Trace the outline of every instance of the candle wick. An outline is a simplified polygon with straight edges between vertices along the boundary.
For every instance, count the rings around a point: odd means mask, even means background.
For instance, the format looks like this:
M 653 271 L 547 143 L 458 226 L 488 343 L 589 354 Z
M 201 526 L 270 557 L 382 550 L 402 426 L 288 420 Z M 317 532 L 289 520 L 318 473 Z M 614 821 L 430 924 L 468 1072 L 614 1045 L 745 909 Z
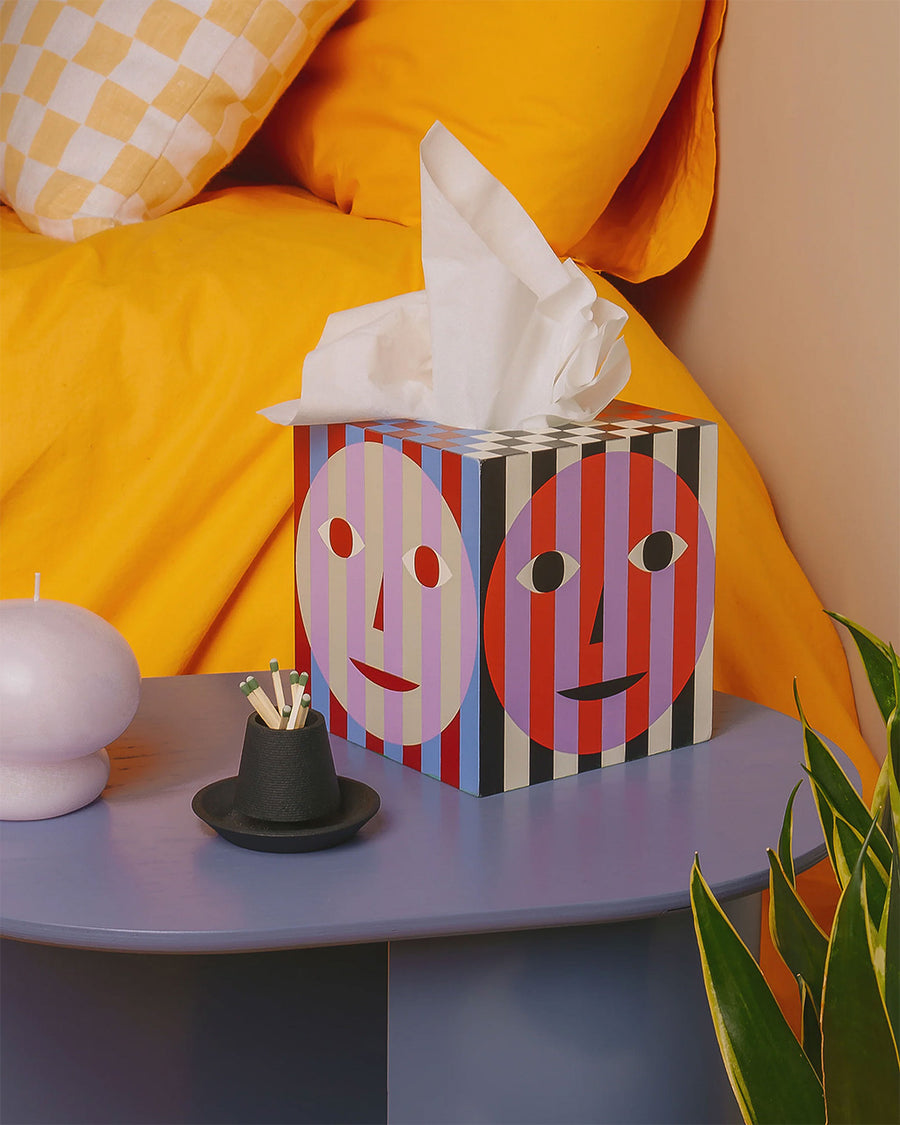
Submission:
M 35 572 L 34 587 L 34 601 L 37 602 L 40 597 L 40 582 L 41 576 L 40 572 Z

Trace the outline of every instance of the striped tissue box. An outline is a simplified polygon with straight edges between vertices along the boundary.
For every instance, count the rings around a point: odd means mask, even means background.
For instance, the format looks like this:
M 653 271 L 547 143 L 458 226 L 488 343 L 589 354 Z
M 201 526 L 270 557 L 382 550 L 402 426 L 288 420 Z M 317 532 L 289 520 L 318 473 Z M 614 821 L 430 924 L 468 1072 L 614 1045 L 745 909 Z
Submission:
M 591 424 L 566 423 L 541 432 L 461 430 L 424 421 L 394 420 L 295 428 L 296 666 L 311 669 L 311 695 L 334 733 L 475 795 L 484 796 L 635 759 L 709 738 L 711 731 L 717 429 L 713 423 L 615 401 Z

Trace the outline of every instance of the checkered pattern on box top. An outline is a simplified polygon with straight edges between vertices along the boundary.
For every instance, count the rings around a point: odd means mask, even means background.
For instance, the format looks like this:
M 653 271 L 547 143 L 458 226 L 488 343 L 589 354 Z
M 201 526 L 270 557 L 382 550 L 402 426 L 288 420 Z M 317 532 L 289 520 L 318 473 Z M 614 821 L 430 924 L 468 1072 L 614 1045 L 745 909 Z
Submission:
M 0 4 L 0 193 L 32 230 L 72 241 L 119 224 L 132 223 L 163 214 L 188 201 L 244 146 L 331 24 L 349 6 L 350 0 L 3 0 Z
M 519 430 L 493 431 L 456 428 L 429 421 L 399 419 L 379 420 L 356 423 L 359 428 L 377 432 L 385 436 L 451 451 L 461 455 L 484 459 L 615 440 L 711 424 L 705 421 L 625 402 L 615 400 L 591 423 L 563 422 L 539 433 Z

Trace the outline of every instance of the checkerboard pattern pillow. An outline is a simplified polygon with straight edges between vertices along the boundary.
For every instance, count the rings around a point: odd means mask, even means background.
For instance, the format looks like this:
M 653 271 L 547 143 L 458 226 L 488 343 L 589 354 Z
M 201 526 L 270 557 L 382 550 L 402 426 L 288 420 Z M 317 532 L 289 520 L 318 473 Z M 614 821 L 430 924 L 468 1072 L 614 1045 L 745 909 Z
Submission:
M 243 148 L 316 45 L 352 0 L 2 0 L 0 7 L 0 194 L 31 230 L 73 241 L 108 228 L 159 216 L 187 202 Z

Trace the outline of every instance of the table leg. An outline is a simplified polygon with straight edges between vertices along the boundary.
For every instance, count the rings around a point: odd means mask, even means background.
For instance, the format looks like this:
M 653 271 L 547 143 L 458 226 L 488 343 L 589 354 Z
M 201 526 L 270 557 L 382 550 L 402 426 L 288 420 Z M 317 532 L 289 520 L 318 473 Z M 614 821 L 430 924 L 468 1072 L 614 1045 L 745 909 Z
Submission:
M 0 1120 L 18 1125 L 266 1125 L 295 1125 L 385 1121 L 386 1104 L 386 946 L 381 944 L 260 953 L 201 955 L 108 953 L 6 941 L 2 942 L 2 1046 L 0 1050 Z
M 393 1125 L 460 1125 L 471 1122 L 558 1125 L 577 1122 L 724 1125 L 741 1120 L 720 1057 L 705 996 L 690 911 L 681 911 L 633 922 L 390 943 L 388 1121 Z M 729 913 L 751 950 L 758 948 L 760 895 L 729 903 Z

